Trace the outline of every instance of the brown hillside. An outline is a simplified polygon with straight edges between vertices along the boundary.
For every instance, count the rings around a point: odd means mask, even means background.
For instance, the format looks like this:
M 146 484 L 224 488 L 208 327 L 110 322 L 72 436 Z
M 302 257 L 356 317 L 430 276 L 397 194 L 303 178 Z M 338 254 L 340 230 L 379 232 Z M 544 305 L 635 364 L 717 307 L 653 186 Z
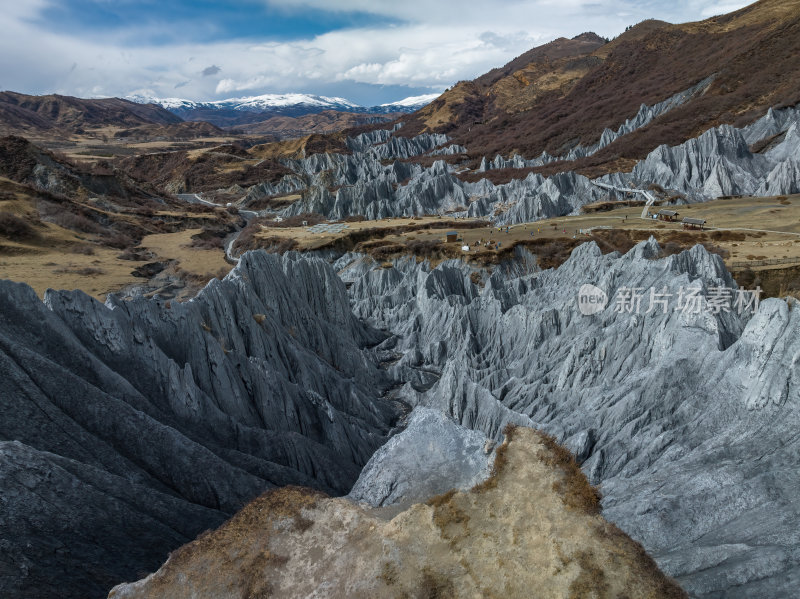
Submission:
M 79 164 L 68 161 L 65 157 L 46 150 L 19 136 L 0 137 L 0 176 L 48 192 L 73 198 L 84 197 L 91 195 L 112 197 L 120 201 L 139 206 L 141 202 L 151 202 L 156 194 L 153 188 L 146 184 L 138 184 L 106 162 L 101 162 L 94 164 Z
M 530 50 L 501 67 L 492 70 L 473 81 L 462 81 L 415 114 L 425 128 L 433 130 L 446 130 L 457 123 L 473 124 L 483 122 L 491 112 L 492 103 L 496 102 L 505 109 L 524 108 L 543 87 L 550 89 L 576 79 L 575 70 L 584 75 L 586 69 L 572 63 L 603 45 L 604 40 L 592 33 L 586 33 L 571 39 L 561 38 Z M 410 129 L 414 129 L 415 122 L 410 122 Z M 530 86 L 531 82 L 540 79 L 537 84 Z
M 327 110 L 318 113 L 303 115 L 298 117 L 284 116 L 275 116 L 260 122 L 239 126 L 235 129 L 249 134 L 272 135 L 279 139 L 297 138 L 313 134 L 334 132 L 363 125 L 380 124 L 389 122 L 402 115 L 393 113 L 383 115 L 363 114 Z
M 170 224 L 156 212 L 179 209 L 191 220 L 190 210 L 200 214 L 210 210 L 202 206 L 190 206 L 169 197 L 158 197 L 153 187 L 146 183 L 140 183 L 108 163 L 85 164 L 73 163 L 58 155 L 43 149 L 20 137 L 0 137 L 0 180 L 2 184 L 0 199 L 12 202 L 1 209 L 23 219 L 36 229 L 42 221 L 55 224 L 64 229 L 85 234 L 87 240 L 114 247 L 123 248 L 130 246 L 147 234 L 179 230 L 187 225 L 174 218 Z M 50 245 L 45 236 L 42 240 L 43 247 Z
M 593 33 L 588 32 L 571 39 L 559 38 L 546 44 L 534 48 L 522 54 L 502 67 L 496 68 L 477 78 L 474 82 L 481 87 L 488 88 L 497 82 L 532 64 L 545 64 L 563 59 L 591 53 L 605 44 L 605 40 Z
M 13 132 L 38 132 L 54 130 L 61 130 L 65 132 L 78 132 L 86 128 L 96 128 L 105 126 L 132 127 L 149 124 L 167 125 L 181 122 L 180 118 L 159 106 L 153 105 L 142 105 L 117 98 L 95 99 L 86 99 L 57 95 L 33 96 L 6 91 L 0 93 L 0 131 L 8 133 Z
M 211 124 L 202 121 L 198 122 L 182 122 L 167 124 L 147 124 L 120 130 L 114 133 L 114 138 L 129 140 L 171 140 L 178 141 L 205 138 L 222 137 L 230 134 Z
M 66 289 L 79 288 L 101 299 L 109 292 L 133 285 L 176 296 L 182 294 L 191 295 L 211 278 L 227 271 L 222 245 L 222 238 L 244 224 L 239 217 L 221 208 L 190 204 L 168 196 L 158 197 L 148 185 L 137 182 L 107 162 L 71 162 L 62 155 L 45 150 L 20 137 L 0 137 L 0 278 L 27 282 L 40 294 L 50 287 Z
M 176 193 L 210 191 L 237 185 L 245 187 L 262 182 L 273 182 L 292 172 L 276 161 L 271 159 L 257 160 L 236 146 L 224 145 L 204 151 L 180 151 L 143 154 L 118 160 L 115 164 L 122 170 L 141 183 L 149 183 L 166 193 Z
M 327 134 L 311 134 L 299 138 L 258 145 L 253 147 L 249 152 L 255 157 L 263 159 L 273 159 L 282 158 L 297 159 L 309 156 L 316 153 L 332 152 L 345 153 L 351 153 L 345 144 L 346 134 L 342 132 L 336 132 Z M 347 130 L 347 134 L 352 135 L 359 131 L 373 127 L 373 126 Z M 383 128 L 379 124 L 374 127 Z
M 558 156 L 577 144 L 596 143 L 605 127 L 615 128 L 635 114 L 642 103 L 653 104 L 686 89 L 713 73 L 717 77 L 707 92 L 656 120 L 649 126 L 606 148 L 602 153 L 578 165 L 561 165 L 560 170 L 577 167 L 603 171 L 602 165 L 621 159 L 639 159 L 661 143 L 676 144 L 722 122 L 741 124 L 754 120 L 772 106 L 792 105 L 800 101 L 800 0 L 763 0 L 736 12 L 695 23 L 676 25 L 655 21 L 643 22 L 611 42 L 592 49 L 598 39 L 557 40 L 561 55 L 548 48 L 526 54 L 531 61 L 523 65 L 526 55 L 471 82 L 460 83 L 436 101 L 406 120 L 405 136 L 425 129 L 446 132 L 470 150 L 471 157 L 518 152 L 532 158 L 545 150 Z

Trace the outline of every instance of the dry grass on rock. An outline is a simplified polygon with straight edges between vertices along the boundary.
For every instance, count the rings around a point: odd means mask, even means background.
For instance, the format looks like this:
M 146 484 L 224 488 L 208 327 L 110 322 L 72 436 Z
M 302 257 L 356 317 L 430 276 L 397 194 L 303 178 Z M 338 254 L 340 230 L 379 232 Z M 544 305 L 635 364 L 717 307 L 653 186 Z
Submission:
M 183 598 L 306 597 L 324 590 L 324 596 L 363 598 L 432 597 L 449 598 L 484 597 L 527 598 L 535 588 L 537 597 L 648 598 L 683 598 L 687 595 L 660 571 L 641 547 L 599 515 L 599 493 L 591 487 L 570 453 L 558 445 L 553 438 L 531 429 L 508 427 L 488 481 L 468 491 L 451 491 L 397 512 L 396 508 L 367 509 L 342 498 L 331 498 L 294 487 L 272 491 L 251 502 L 229 522 L 173 553 L 163 568 L 140 583 L 115 588 L 111 595 L 115 599 L 165 597 Z

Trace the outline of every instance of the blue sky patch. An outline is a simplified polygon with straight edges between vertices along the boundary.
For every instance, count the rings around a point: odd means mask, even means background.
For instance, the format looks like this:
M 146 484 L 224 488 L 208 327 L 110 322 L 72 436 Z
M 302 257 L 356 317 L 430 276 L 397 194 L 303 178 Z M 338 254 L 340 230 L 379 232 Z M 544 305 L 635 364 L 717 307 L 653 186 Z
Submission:
M 309 38 L 332 31 L 364 27 L 381 27 L 399 24 L 399 20 L 357 11 L 349 12 L 272 7 L 260 0 L 239 0 L 235 2 L 224 2 L 216 0 L 173 0 L 169 1 L 147 0 L 59 0 L 59 2 L 44 9 L 35 21 L 37 25 L 55 32 L 104 36 L 111 34 L 121 34 L 119 41 L 126 45 L 151 44 L 170 44 L 176 42 L 219 42 L 229 40 L 277 41 Z

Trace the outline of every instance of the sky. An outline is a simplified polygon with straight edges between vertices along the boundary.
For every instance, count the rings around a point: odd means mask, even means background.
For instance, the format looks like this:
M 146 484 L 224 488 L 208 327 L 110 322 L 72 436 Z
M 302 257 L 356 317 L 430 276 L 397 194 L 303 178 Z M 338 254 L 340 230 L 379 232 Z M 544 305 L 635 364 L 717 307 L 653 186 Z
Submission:
M 677 23 L 696 20 L 738 9 L 750 2 L 731 0 L 392 0 L 0 0 L 0 89 L 32 94 L 57 93 L 82 97 L 106 97 L 139 94 L 160 98 L 178 97 L 198 101 L 276 93 L 298 92 L 343 97 L 363 105 L 375 105 L 411 96 L 441 92 L 459 80 L 470 79 L 503 64 L 531 48 L 561 36 L 572 37 L 588 30 L 610 39 L 641 20 L 655 18 Z

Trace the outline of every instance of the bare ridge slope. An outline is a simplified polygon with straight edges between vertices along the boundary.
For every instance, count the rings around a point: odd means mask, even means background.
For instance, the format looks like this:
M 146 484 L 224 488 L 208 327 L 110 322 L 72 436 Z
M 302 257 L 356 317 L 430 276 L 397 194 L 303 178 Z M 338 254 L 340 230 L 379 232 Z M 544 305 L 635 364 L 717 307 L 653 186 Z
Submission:
M 0 132 L 38 132 L 52 130 L 60 130 L 64 132 L 76 132 L 82 129 L 107 126 L 132 127 L 151 124 L 166 125 L 180 123 L 182 119 L 159 106 L 138 104 L 118 98 L 86 99 L 57 95 L 34 96 L 7 91 L 0 92 Z
M 741 126 L 759 117 L 771 107 L 794 105 L 800 98 L 800 1 L 763 0 L 738 11 L 699 22 L 674 25 L 658 21 L 642 22 L 609 43 L 589 33 L 570 40 L 561 39 L 531 51 L 473 81 L 459 83 L 406 121 L 410 133 L 427 130 L 449 133 L 456 142 L 469 148 L 471 156 L 519 153 L 530 159 L 546 150 L 553 155 L 566 154 L 574 145 L 597 143 L 606 127 L 617 128 L 644 103 L 650 105 L 685 90 L 712 75 L 716 78 L 706 92 L 618 144 L 613 145 L 587 163 L 609 165 L 620 158 L 640 159 L 660 144 L 677 144 L 723 122 Z

